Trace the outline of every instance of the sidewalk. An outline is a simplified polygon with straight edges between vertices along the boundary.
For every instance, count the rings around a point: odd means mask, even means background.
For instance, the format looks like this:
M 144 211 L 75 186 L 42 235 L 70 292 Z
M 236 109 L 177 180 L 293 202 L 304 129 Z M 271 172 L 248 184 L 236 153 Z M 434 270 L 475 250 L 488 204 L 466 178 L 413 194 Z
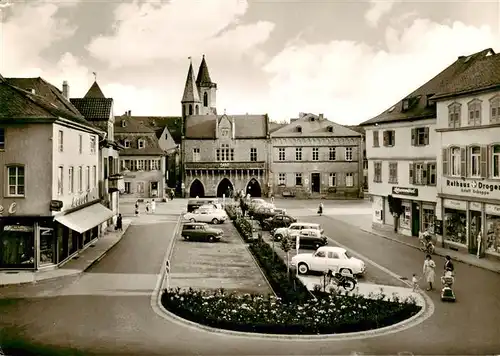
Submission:
M 79 253 L 65 264 L 58 268 L 33 272 L 34 271 L 0 271 L 0 288 L 9 285 L 17 285 L 29 283 L 34 283 L 46 280 L 62 277 L 78 275 L 84 272 L 94 264 L 98 262 L 105 256 L 107 252 L 117 244 L 125 233 L 130 225 L 132 220 L 128 219 L 123 219 L 123 231 L 119 232 L 114 230 L 110 230 L 102 237 L 97 240 Z
M 435 247 L 435 255 L 444 256 L 449 255 L 454 260 L 474 266 L 490 270 L 497 273 L 500 273 L 500 262 L 490 257 L 480 258 L 480 259 L 473 255 L 462 252 L 456 251 L 438 246 Z M 418 238 L 414 237 L 411 237 L 390 231 L 379 230 L 372 227 L 368 228 L 363 226 L 360 230 L 409 246 L 418 249 L 420 248 L 420 244 Z

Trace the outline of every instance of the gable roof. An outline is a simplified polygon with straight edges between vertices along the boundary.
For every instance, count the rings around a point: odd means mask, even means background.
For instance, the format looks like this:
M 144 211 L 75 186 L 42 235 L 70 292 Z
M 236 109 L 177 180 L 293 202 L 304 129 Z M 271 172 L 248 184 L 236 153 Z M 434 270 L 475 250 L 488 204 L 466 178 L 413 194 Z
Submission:
M 271 133 L 289 124 L 287 123 L 281 123 L 271 122 L 270 120 L 269 125 L 269 132 Z
M 181 143 L 182 135 L 182 117 L 178 116 L 127 116 L 133 120 L 134 120 L 142 123 L 155 131 L 157 137 L 160 138 L 162 134 L 165 127 L 167 127 L 170 134 L 176 143 L 179 144 Z M 117 116 L 114 120 L 118 120 L 123 116 Z
M 118 134 L 116 139 L 123 147 L 120 151 L 121 156 L 133 155 L 137 156 L 156 155 L 166 155 L 159 145 L 158 140 L 155 135 L 143 133 L 145 134 L 138 134 L 131 137 L 126 134 Z M 144 148 L 139 148 L 138 145 L 139 140 L 144 140 L 145 144 Z M 124 144 L 125 141 L 129 141 L 131 147 L 126 148 Z
M 22 89 L 28 92 L 34 91 L 36 95 L 44 97 L 55 105 L 63 111 L 67 111 L 74 115 L 78 117 L 82 116 L 78 109 L 74 107 L 68 99 L 64 97 L 64 96 L 60 90 L 40 77 L 32 77 L 28 78 L 6 78 L 7 82 L 12 85 Z
M 115 134 L 137 134 L 139 133 L 152 135 L 156 137 L 154 130 L 148 127 L 139 121 L 134 120 L 130 117 L 126 116 L 122 116 L 118 117 L 115 117 L 114 130 Z M 125 126 L 123 126 L 123 122 L 125 122 Z
M 108 121 L 112 112 L 113 100 L 112 98 L 71 98 L 70 101 L 87 120 L 94 121 Z
M 105 98 L 105 97 L 102 91 L 96 81 L 94 81 L 94 82 L 85 95 L 84 98 Z
M 491 50 L 490 54 L 487 54 L 471 63 L 469 67 L 454 78 L 444 86 L 436 94 L 432 99 L 437 99 L 459 95 L 463 95 L 479 91 L 500 88 L 500 54 L 496 54 Z
M 297 119 L 295 119 L 285 126 L 282 127 L 271 133 L 271 137 L 360 137 L 361 134 L 351 129 L 313 114 L 307 114 Z M 301 130 L 300 133 L 296 128 L 300 126 Z M 327 130 L 331 126 L 332 132 Z
M 432 118 L 436 118 L 436 110 L 435 105 L 428 105 L 428 99 L 437 93 L 442 91 L 445 86 L 451 81 L 466 70 L 477 60 L 485 57 L 492 49 L 486 49 L 467 57 L 461 56 L 452 64 L 403 99 L 399 101 L 383 112 L 373 118 L 361 123 L 360 126 L 365 126 L 384 123 L 403 121 L 411 121 Z M 403 110 L 403 100 L 408 99 L 409 105 L 408 110 Z
M 235 130 L 235 138 L 266 138 L 268 133 L 268 119 L 267 115 L 224 115 L 219 116 L 215 115 L 200 115 L 190 116 L 186 118 L 186 139 L 215 139 L 216 123 L 220 121 L 223 117 L 227 117 L 231 123 L 234 118 Z

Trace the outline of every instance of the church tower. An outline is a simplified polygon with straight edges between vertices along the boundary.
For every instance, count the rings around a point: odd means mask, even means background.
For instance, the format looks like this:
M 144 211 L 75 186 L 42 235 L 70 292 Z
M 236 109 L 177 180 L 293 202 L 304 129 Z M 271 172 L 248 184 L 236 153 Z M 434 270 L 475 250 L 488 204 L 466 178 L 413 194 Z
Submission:
M 217 115 L 216 106 L 216 98 L 217 84 L 212 82 L 209 74 L 208 67 L 205 60 L 205 55 L 203 55 L 201 63 L 199 69 L 197 77 L 196 82 L 198 89 L 199 98 L 201 102 L 201 106 L 200 115 Z
M 182 116 L 184 120 L 187 116 L 195 115 L 200 115 L 200 109 L 201 103 L 199 93 L 194 77 L 192 62 L 190 64 L 186 81 L 183 96 L 181 101 L 182 107 Z

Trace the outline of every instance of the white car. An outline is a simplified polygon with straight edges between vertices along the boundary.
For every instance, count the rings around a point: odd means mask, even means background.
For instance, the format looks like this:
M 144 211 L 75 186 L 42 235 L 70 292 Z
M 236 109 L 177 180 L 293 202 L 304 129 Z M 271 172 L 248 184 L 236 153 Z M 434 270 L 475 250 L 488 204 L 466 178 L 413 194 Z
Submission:
M 302 253 L 293 257 L 291 261 L 291 266 L 298 268 L 299 274 L 304 274 L 310 271 L 323 272 L 330 270 L 341 273 L 347 273 L 355 275 L 363 275 L 366 269 L 365 263 L 361 260 L 350 256 L 345 249 L 338 247 L 324 246 L 319 248 L 311 254 L 309 253 Z
M 288 236 L 290 238 L 295 239 L 299 234 L 301 230 L 308 229 L 312 229 L 320 231 L 321 234 L 323 234 L 323 230 L 320 224 L 314 223 L 299 222 L 295 222 L 288 227 L 282 227 L 277 229 L 272 233 L 274 240 L 280 241 L 284 236 Z
M 227 213 L 223 210 L 216 209 L 210 208 L 199 208 L 192 212 L 184 214 L 184 219 L 188 220 L 192 222 L 201 222 L 217 224 L 225 222 L 227 218 Z

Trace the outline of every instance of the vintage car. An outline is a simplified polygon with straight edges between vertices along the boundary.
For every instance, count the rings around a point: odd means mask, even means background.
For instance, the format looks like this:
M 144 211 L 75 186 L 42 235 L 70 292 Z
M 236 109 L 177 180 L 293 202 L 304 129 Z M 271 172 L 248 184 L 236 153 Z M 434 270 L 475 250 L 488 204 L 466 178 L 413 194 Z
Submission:
M 301 253 L 295 256 L 291 260 L 291 266 L 297 268 L 300 274 L 305 274 L 310 271 L 323 272 L 330 270 L 341 273 L 346 273 L 354 275 L 362 275 L 366 269 L 365 263 L 361 260 L 350 256 L 345 249 L 338 247 L 326 246 L 322 246 L 312 253 Z
M 304 229 L 299 232 L 298 236 L 299 240 L 299 248 L 312 248 L 316 249 L 320 247 L 328 244 L 327 236 L 323 236 L 319 230 L 311 229 Z M 294 238 L 296 239 L 292 239 L 292 248 L 296 248 L 297 237 Z
M 182 228 L 181 236 L 186 240 L 199 241 L 205 241 L 212 242 L 219 241 L 223 235 L 223 231 L 220 229 L 212 227 L 205 223 L 185 223 Z
M 192 212 L 184 214 L 184 219 L 188 220 L 192 222 L 202 222 L 216 224 L 222 223 L 226 221 L 227 215 L 225 211 L 223 210 L 211 208 L 200 208 Z
M 255 210 L 251 214 L 253 218 L 254 219 L 260 222 L 266 219 L 274 216 L 278 214 L 275 211 L 272 207 L 263 205 L 259 207 Z
M 217 208 L 217 204 L 221 204 L 220 203 L 218 198 L 198 198 L 196 199 L 189 199 L 188 201 L 187 208 L 187 212 L 192 212 L 197 209 L 204 205 L 212 205 Z
M 266 231 L 270 231 L 274 229 L 280 228 L 287 227 L 291 224 L 297 221 L 297 219 L 291 216 L 283 214 L 277 214 L 260 222 L 262 230 Z
M 278 241 L 282 239 L 285 236 L 295 239 L 295 237 L 299 234 L 300 230 L 307 229 L 312 229 L 319 230 L 322 235 L 323 231 L 320 224 L 314 223 L 296 222 L 287 227 L 278 228 L 272 232 L 273 238 Z

